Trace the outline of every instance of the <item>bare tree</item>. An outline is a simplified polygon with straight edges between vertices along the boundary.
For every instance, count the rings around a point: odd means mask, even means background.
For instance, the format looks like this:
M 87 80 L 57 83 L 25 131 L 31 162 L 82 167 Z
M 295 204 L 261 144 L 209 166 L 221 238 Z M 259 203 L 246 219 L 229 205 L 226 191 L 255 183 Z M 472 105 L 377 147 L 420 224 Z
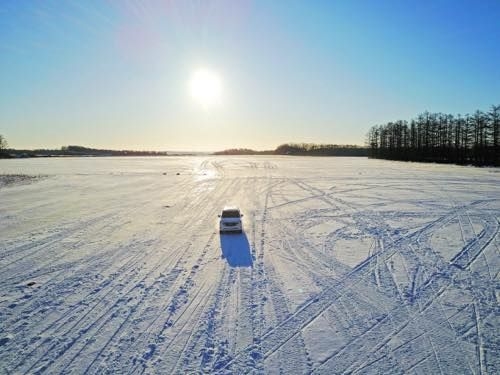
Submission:
M 8 144 L 4 136 L 0 134 L 0 154 L 4 152 L 7 149 L 8 145 Z
M 500 105 L 493 105 L 489 113 L 491 140 L 491 144 L 493 156 L 493 161 L 494 159 L 496 165 L 500 165 Z

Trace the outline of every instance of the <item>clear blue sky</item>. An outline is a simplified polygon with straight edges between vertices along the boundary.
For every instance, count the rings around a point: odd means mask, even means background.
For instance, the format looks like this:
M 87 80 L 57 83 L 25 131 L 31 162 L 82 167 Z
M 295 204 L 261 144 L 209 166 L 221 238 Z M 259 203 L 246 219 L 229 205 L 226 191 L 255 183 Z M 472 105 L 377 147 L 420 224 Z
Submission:
M 287 141 L 363 144 L 366 132 L 372 125 L 398 119 L 408 119 L 425 110 L 449 113 L 466 113 L 500 103 L 500 0 L 346 1 L 223 1 L 148 1 L 144 0 L 46 1 L 1 0 L 0 5 L 0 131 L 14 148 L 58 147 L 70 144 L 112 148 L 171 150 L 216 150 L 234 147 L 269 149 Z M 206 108 L 192 98 L 189 87 L 191 77 L 200 68 L 216 73 L 222 90 L 216 106 Z

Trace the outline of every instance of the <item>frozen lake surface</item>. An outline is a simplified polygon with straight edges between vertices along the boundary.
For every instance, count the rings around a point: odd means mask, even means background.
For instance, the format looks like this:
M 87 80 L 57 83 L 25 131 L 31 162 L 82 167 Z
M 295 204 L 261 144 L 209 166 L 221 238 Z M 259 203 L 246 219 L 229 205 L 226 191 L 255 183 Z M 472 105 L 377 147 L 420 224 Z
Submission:
M 500 169 L 395 162 L 354 158 L 254 157 L 205 157 L 123 158 L 54 158 L 0 161 L 0 173 L 42 177 L 0 176 L 0 373 L 221 373 L 325 374 L 342 373 L 422 373 L 473 374 L 500 373 L 499 272 Z M 243 212 L 244 234 L 219 235 L 216 216 L 225 204 L 238 204 Z

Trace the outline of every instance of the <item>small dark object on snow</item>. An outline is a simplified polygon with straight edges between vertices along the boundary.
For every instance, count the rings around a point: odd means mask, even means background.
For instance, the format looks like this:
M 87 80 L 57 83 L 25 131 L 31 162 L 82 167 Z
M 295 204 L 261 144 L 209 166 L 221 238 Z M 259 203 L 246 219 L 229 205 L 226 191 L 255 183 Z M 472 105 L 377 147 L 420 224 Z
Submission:
M 26 284 L 28 287 L 34 286 L 36 283 L 35 281 L 31 281 Z
M 179 171 L 178 173 L 177 171 L 176 175 L 180 175 Z
M 165 205 L 164 208 L 170 208 L 172 206 L 168 205 Z
M 166 171 L 165 173 L 164 171 L 163 175 L 167 175 Z

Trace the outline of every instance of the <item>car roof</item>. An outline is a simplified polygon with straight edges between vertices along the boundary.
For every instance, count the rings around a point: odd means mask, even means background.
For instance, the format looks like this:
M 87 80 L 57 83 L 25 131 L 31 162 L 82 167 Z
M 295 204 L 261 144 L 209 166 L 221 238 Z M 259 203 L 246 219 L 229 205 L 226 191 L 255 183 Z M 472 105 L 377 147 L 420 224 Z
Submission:
M 223 211 L 240 211 L 240 209 L 236 206 L 225 206 L 223 209 Z

